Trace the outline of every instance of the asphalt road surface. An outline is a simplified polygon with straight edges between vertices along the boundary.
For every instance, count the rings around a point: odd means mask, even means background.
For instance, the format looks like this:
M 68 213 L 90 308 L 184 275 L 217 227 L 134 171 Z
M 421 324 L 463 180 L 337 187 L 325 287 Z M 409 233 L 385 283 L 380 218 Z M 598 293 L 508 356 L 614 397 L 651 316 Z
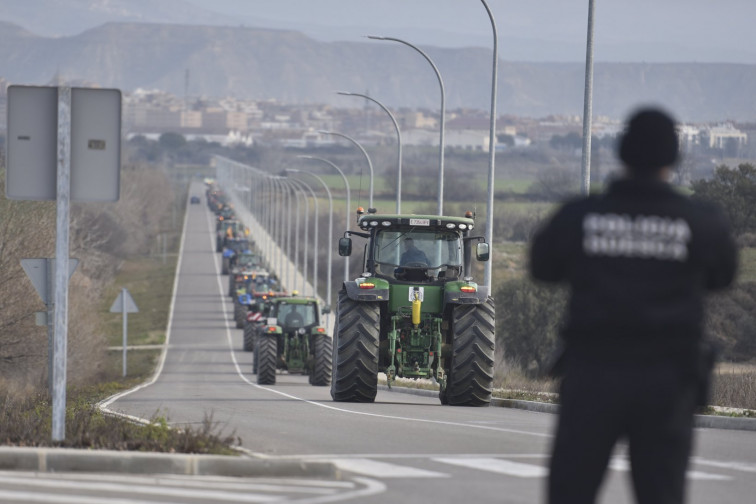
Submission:
M 381 504 L 387 501 L 542 503 L 554 415 L 501 408 L 465 408 L 442 406 L 437 399 L 380 390 L 374 404 L 333 403 L 327 387 L 309 386 L 306 376 L 279 374 L 275 386 L 258 386 L 252 373 L 252 353 L 242 351 L 242 331 L 234 328 L 230 299 L 226 296 L 227 276 L 220 276 L 219 255 L 214 252 L 214 217 L 204 205 L 189 205 L 169 332 L 169 346 L 158 380 L 116 400 L 109 409 L 144 418 L 164 414 L 173 425 L 200 424 L 208 417 L 222 426 L 225 434 L 233 433 L 254 456 L 330 461 L 338 465 L 346 476 L 342 483 L 352 486 L 333 490 L 329 498 Z M 697 446 L 689 474 L 689 502 L 701 504 L 752 502 L 756 491 L 756 433 L 752 432 L 697 429 Z M 633 502 L 624 447 L 619 446 L 608 472 L 599 502 L 618 504 Z M 195 183 L 192 194 L 202 191 Z

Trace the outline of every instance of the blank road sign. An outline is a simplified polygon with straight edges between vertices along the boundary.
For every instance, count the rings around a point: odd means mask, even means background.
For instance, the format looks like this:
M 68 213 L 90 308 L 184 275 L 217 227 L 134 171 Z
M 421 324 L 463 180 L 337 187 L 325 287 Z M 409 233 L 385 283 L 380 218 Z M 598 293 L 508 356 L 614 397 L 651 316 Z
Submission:
M 55 200 L 57 196 L 58 136 L 58 87 L 19 86 L 13 85 L 8 88 L 7 122 L 8 140 L 6 171 L 6 196 L 11 199 L 32 200 Z M 120 181 L 121 133 L 121 91 L 114 89 L 71 88 L 70 127 L 70 195 L 72 201 L 117 201 L 119 197 Z
M 71 200 L 76 201 L 115 201 L 119 199 L 120 150 L 121 128 L 121 91 L 113 89 L 72 88 L 71 99 Z
M 7 109 L 6 195 L 9 199 L 30 200 L 56 200 L 57 160 L 57 107 L 58 99 L 57 88 L 47 87 L 17 86 L 13 85 L 8 87 Z

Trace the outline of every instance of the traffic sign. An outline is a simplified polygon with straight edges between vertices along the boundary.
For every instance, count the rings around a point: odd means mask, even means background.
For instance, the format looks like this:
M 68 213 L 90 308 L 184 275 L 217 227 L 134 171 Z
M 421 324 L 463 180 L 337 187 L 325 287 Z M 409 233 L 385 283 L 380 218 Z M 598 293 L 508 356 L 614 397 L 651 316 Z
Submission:
M 122 289 L 118 296 L 111 307 L 110 310 L 111 313 L 138 313 L 139 311 L 137 306 L 134 301 L 132 297 L 126 288 L 122 288 Z
M 6 195 L 9 199 L 30 200 L 55 200 L 57 195 L 58 135 L 58 88 L 50 87 L 13 85 L 8 87 L 7 110 Z M 118 201 L 120 188 L 121 92 L 115 89 L 71 88 L 70 105 L 70 197 L 72 201 Z
M 48 305 L 52 303 L 50 297 L 54 291 L 55 266 L 55 262 L 54 258 L 28 258 L 20 260 L 23 268 L 41 299 L 44 304 Z M 69 279 L 78 266 L 79 260 L 72 257 L 69 261 Z M 48 290 L 48 278 L 52 288 Z

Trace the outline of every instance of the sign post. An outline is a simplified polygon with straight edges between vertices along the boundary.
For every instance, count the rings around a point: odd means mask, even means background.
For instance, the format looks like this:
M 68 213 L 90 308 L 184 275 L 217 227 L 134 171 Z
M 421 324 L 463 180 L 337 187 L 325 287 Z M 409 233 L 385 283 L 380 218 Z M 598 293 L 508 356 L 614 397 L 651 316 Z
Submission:
M 48 332 L 48 386 L 52 397 L 53 390 L 53 362 L 54 330 L 54 318 L 55 268 L 56 260 L 52 258 L 27 258 L 21 260 L 21 265 L 47 309 L 46 312 L 37 312 L 37 325 L 47 326 Z M 78 265 L 78 259 L 69 259 L 68 266 L 68 279 L 73 274 Z
M 110 309 L 111 314 L 121 312 L 123 317 L 123 325 L 122 332 L 123 336 L 122 340 L 123 352 L 123 377 L 126 377 L 127 373 L 127 346 L 128 340 L 127 319 L 128 313 L 138 313 L 138 308 L 130 294 L 126 288 L 122 288 L 121 292 L 116 299 Z
M 32 200 L 56 200 L 56 247 L 53 301 L 54 307 L 54 323 L 52 381 L 53 410 L 52 417 L 52 441 L 63 441 L 65 437 L 66 375 L 68 310 L 68 286 L 70 201 L 118 201 L 120 187 L 121 92 L 114 89 L 88 89 L 84 88 L 19 86 L 13 85 L 8 88 L 7 108 L 6 195 L 9 199 Z

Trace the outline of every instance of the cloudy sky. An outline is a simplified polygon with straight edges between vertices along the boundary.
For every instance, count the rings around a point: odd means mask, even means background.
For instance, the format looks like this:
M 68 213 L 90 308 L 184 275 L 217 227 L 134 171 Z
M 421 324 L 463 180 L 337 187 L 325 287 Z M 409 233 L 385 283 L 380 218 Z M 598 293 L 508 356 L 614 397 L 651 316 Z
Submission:
M 599 61 L 690 61 L 756 63 L 756 3 L 752 0 L 596 0 L 595 58 Z M 492 29 L 480 0 L 188 0 L 195 5 L 239 19 L 240 23 L 301 30 L 323 40 L 359 40 L 363 34 L 380 34 L 404 38 L 415 43 L 445 46 L 490 46 Z M 584 59 L 588 0 L 488 0 L 498 25 L 501 57 L 508 60 L 579 61 Z

